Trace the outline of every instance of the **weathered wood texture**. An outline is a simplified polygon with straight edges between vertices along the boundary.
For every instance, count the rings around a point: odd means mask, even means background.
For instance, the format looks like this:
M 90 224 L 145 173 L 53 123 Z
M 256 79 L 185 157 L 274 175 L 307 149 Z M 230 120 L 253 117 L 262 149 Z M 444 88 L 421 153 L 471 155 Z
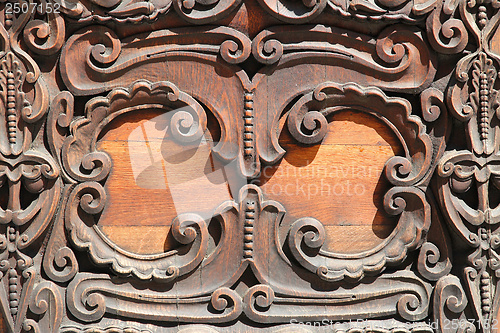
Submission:
M 497 332 L 500 324 L 500 227 L 500 79 L 500 3 L 496 0 L 342 0 L 1 0 L 0 13 L 0 332 L 104 332 L 109 333 L 212 332 Z

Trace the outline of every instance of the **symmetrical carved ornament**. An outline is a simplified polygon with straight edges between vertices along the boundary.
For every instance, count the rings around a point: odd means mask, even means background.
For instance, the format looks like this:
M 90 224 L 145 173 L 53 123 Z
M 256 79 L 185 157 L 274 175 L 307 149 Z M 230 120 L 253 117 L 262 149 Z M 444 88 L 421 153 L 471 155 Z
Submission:
M 492 0 L 182 0 L 0 0 L 0 309 L 7 332 L 227 332 L 231 329 L 315 332 L 292 322 L 336 322 L 341 332 L 495 332 L 500 310 L 500 203 L 500 93 L 500 1 Z M 210 152 L 223 165 L 234 163 L 237 175 L 245 181 L 228 200 L 213 208 L 209 218 L 197 211 L 179 213 L 169 224 L 173 247 L 160 254 L 136 254 L 116 244 L 97 224 L 111 199 L 106 187 L 116 163 L 98 144 L 108 128 L 127 116 L 139 117 L 150 110 L 167 117 L 166 133 L 178 146 L 200 142 L 212 126 L 221 130 Z M 337 253 L 329 249 L 326 222 L 308 215 L 291 218 L 287 206 L 255 185 L 265 167 L 279 165 L 288 154 L 280 136 L 286 132 L 298 149 L 322 145 L 333 117 L 346 110 L 372 116 L 393 132 L 403 152 L 387 160 L 381 177 L 390 185 L 383 198 L 384 216 L 396 220 L 394 230 L 374 248 L 357 253 Z M 362 328 L 352 323 L 364 319 Z

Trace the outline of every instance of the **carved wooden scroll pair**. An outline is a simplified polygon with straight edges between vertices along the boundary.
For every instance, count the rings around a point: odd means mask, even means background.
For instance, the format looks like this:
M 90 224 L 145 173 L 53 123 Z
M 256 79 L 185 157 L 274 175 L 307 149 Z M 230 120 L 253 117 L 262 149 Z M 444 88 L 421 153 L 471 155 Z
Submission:
M 229 332 L 233 331 L 314 332 L 324 328 L 345 332 L 495 332 L 499 317 L 498 279 L 500 275 L 499 197 L 500 193 L 499 120 L 500 2 L 493 0 L 395 0 L 268 0 L 248 1 L 226 0 L 56 0 L 3 0 L 0 30 L 0 301 L 5 331 L 11 332 Z M 128 115 L 139 116 L 150 111 L 167 115 L 166 134 L 179 145 L 199 142 L 212 126 L 220 129 L 220 137 L 210 151 L 222 165 L 234 165 L 243 183 L 207 217 L 196 211 L 182 213 L 168 222 L 175 247 L 158 254 L 133 253 L 116 244 L 99 226 L 99 221 L 111 199 L 105 184 L 113 177 L 115 161 L 99 144 L 109 127 Z M 349 254 L 330 251 L 324 221 L 310 216 L 290 217 L 284 204 L 268 197 L 257 181 L 266 167 L 280 164 L 287 153 L 279 135 L 286 131 L 299 147 L 321 146 L 334 115 L 350 110 L 373 117 L 390 129 L 402 147 L 402 153 L 387 160 L 382 176 L 390 185 L 383 197 L 384 215 L 397 221 L 393 231 L 378 245 L 368 250 Z

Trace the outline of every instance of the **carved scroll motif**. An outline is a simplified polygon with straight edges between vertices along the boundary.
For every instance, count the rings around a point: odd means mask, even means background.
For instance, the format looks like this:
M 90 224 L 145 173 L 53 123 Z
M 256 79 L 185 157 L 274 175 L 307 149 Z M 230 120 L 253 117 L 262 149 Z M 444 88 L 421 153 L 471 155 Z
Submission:
M 403 272 L 384 277 L 373 283 L 372 287 L 360 286 L 350 290 L 338 291 L 335 296 L 331 295 L 321 298 L 277 296 L 269 285 L 257 285 L 249 289 L 242 299 L 235 291 L 228 288 L 217 289 L 211 295 L 200 297 L 180 298 L 174 295 L 167 296 L 160 292 L 152 290 L 139 291 L 140 285 L 129 283 L 122 279 L 111 279 L 105 275 L 87 274 L 80 274 L 69 284 L 67 295 L 67 303 L 70 312 L 79 319 L 85 322 L 95 322 L 107 313 L 127 318 L 144 318 L 154 321 L 170 321 L 212 323 L 228 322 L 238 317 L 242 311 L 252 320 L 263 323 L 287 323 L 290 319 L 307 320 L 318 320 L 325 319 L 334 320 L 358 318 L 360 314 L 372 317 L 394 314 L 400 315 L 407 320 L 415 321 L 424 318 L 428 312 L 430 290 L 428 285 L 412 275 Z M 383 303 L 373 297 L 377 295 L 382 295 Z M 352 314 L 346 317 L 346 311 Z M 300 315 L 296 312 L 301 308 Z M 119 300 L 111 302 L 112 298 Z
M 270 0 L 259 0 L 259 3 L 272 15 L 283 21 L 291 23 L 302 23 L 307 22 L 316 17 L 324 10 L 327 4 L 328 0 L 303 0 L 299 1 L 281 0 L 276 1 Z
M 282 322 L 289 322 L 290 318 L 300 321 L 320 321 L 324 319 L 336 321 L 363 318 L 377 317 L 390 314 L 397 314 L 407 320 L 414 321 L 424 318 L 427 314 L 429 303 L 429 290 L 427 285 L 410 274 L 400 273 L 380 278 L 372 284 L 371 288 L 363 285 L 358 285 L 349 290 L 340 289 L 334 294 L 326 294 L 322 297 L 298 297 L 286 295 L 282 296 L 277 295 L 269 285 L 257 285 L 249 289 L 244 298 L 244 312 L 248 317 L 257 322 L 273 323 Z M 378 295 L 378 302 L 373 300 Z
M 394 1 L 382 0 L 350 0 L 348 1 L 330 0 L 329 3 L 330 8 L 344 16 L 353 17 L 360 19 L 375 20 L 401 20 L 407 22 L 415 22 L 421 20 L 427 14 L 432 11 L 439 2 L 435 0 L 421 0 L 417 1 L 399 0 Z
M 287 123 L 291 135 L 300 142 L 308 144 L 319 142 L 324 137 L 327 124 L 327 118 L 330 114 L 344 110 L 354 110 L 373 114 L 393 128 L 407 153 L 405 157 L 397 156 L 388 160 L 385 166 L 385 176 L 395 186 L 386 193 L 383 206 L 390 215 L 401 215 L 398 225 L 391 235 L 378 247 L 361 255 L 338 255 L 321 249 L 326 237 L 323 225 L 313 218 L 303 218 L 290 225 L 288 235 L 288 245 L 294 258 L 303 267 L 327 281 L 336 281 L 347 278 L 359 281 L 365 274 L 376 274 L 390 264 L 401 262 L 409 251 L 419 246 L 430 225 L 430 209 L 423 191 L 417 187 L 419 183 L 427 181 L 432 161 L 432 145 L 430 137 L 425 133 L 425 128 L 418 117 L 411 115 L 411 108 L 408 102 L 402 99 L 389 98 L 377 88 L 363 88 L 354 84 L 341 85 L 333 83 L 323 83 L 298 100 L 291 108 L 288 114 Z
M 400 0 L 393 1 L 383 0 L 304 0 L 300 1 L 286 0 L 259 0 L 259 2 L 264 9 L 272 15 L 282 21 L 295 24 L 308 22 L 319 16 L 321 13 L 326 14 L 332 13 L 339 14 L 346 17 L 372 21 L 383 20 L 397 20 L 410 23 L 414 23 L 424 19 L 427 14 L 433 11 L 440 1 L 432 0 L 422 0 L 418 1 Z
M 4 23 L 0 27 L 0 37 L 2 48 L 0 55 L 0 184 L 1 198 L 3 203 L 0 207 L 0 308 L 3 314 L 3 322 L 8 331 L 15 332 L 37 328 L 38 324 L 26 316 L 37 273 L 36 256 L 40 250 L 41 241 L 57 208 L 61 189 L 60 168 L 45 147 L 45 138 L 39 128 L 43 124 L 49 105 L 49 95 L 47 86 L 40 74 L 40 69 L 31 54 L 22 49 L 20 35 L 24 34 L 28 36 L 40 21 L 30 21 L 34 16 L 29 13 L 21 13 L 15 16 L 4 15 Z M 33 47 L 33 53 L 44 53 L 44 47 L 55 49 L 59 48 L 64 38 L 57 31 L 48 43 L 32 45 L 28 37 L 27 46 Z M 45 39 L 44 33 L 40 31 L 37 43 Z M 45 32 L 56 28 L 55 26 L 45 27 Z M 57 20 L 54 16 L 48 20 Z
M 152 279 L 168 281 L 193 270 L 203 259 L 207 249 L 208 233 L 206 223 L 199 215 L 193 214 L 179 215 L 172 223 L 172 235 L 181 244 L 190 244 L 190 249 L 181 256 L 176 249 L 160 255 L 136 255 L 123 250 L 111 242 L 92 222 L 93 216 L 101 212 L 106 202 L 106 191 L 99 181 L 103 181 L 108 176 L 111 166 L 111 161 L 107 153 L 96 150 L 96 142 L 101 130 L 116 117 L 122 114 L 147 108 L 169 111 L 173 109 L 169 128 L 173 138 L 181 142 L 199 139 L 206 128 L 206 117 L 205 112 L 198 102 L 169 82 L 150 83 L 146 81 L 137 81 L 128 89 L 117 89 L 110 92 L 107 97 L 95 98 L 88 103 L 85 117 L 74 119 L 70 125 L 71 133 L 62 144 L 62 163 L 67 174 L 79 184 L 71 189 L 65 211 L 65 222 L 71 238 L 78 248 L 87 250 L 94 261 L 98 264 L 109 264 L 113 271 L 122 274 L 132 274 L 140 279 Z
M 354 72 L 367 73 L 366 85 L 376 85 L 385 90 L 396 91 L 421 91 L 431 82 L 435 73 L 435 58 L 429 53 L 421 35 L 417 31 L 400 26 L 387 28 L 380 33 L 376 40 L 366 35 L 348 32 L 337 28 L 320 25 L 297 27 L 293 26 L 273 27 L 258 34 L 252 41 L 252 54 L 260 62 L 267 65 L 277 64 L 278 68 L 284 65 L 289 61 L 308 58 L 315 56 L 340 62 L 348 68 L 355 65 Z M 375 73 L 392 79 L 391 85 L 377 78 Z M 396 84 L 398 79 L 402 80 Z
M 449 40 L 448 44 L 437 43 L 434 47 L 439 51 L 445 53 L 456 53 L 461 51 L 467 43 L 467 37 L 473 37 L 477 45 L 475 52 L 464 52 L 454 70 L 446 95 L 446 100 L 451 114 L 459 121 L 465 123 L 466 148 L 447 151 L 442 158 L 437 169 L 437 191 L 444 214 L 452 229 L 467 249 L 467 260 L 463 268 L 464 284 L 469 301 L 469 305 L 477 321 L 476 326 L 486 332 L 491 332 L 499 312 L 498 279 L 500 275 L 498 250 L 499 238 L 500 207 L 495 203 L 496 191 L 500 170 L 498 149 L 499 145 L 499 89 L 498 72 L 500 63 L 498 56 L 492 48 L 493 38 L 498 30 L 500 14 L 498 1 L 479 1 L 449 2 L 445 1 L 440 9 L 448 19 L 447 24 L 443 24 L 443 29 L 453 29 L 443 33 Z M 428 20 L 437 20 L 437 14 Z M 464 310 L 462 305 L 456 312 Z M 468 304 L 465 300 L 461 304 Z
M 376 86 L 383 90 L 414 93 L 424 90 L 431 82 L 435 74 L 435 57 L 428 52 L 429 48 L 417 31 L 401 27 L 390 27 L 382 31 L 376 40 L 369 36 L 322 25 L 294 27 L 293 26 L 273 27 L 260 32 L 252 41 L 252 55 L 258 61 L 266 65 L 251 81 L 256 86 L 253 97 L 255 119 L 266 119 L 266 121 L 255 121 L 254 131 L 265 134 L 257 137 L 254 156 L 245 159 L 243 171 L 249 177 L 255 177 L 260 169 L 261 162 L 270 164 L 277 163 L 286 153 L 279 145 L 276 134 L 268 128 L 277 128 L 282 112 L 294 98 L 298 98 L 309 92 L 311 88 L 318 86 L 327 80 L 343 84 L 355 82 L 363 86 Z M 299 83 L 295 83 L 290 75 L 290 67 L 297 67 L 308 74 Z M 314 127 L 317 119 L 311 112 L 309 120 L 297 126 L 308 125 Z M 286 86 L 287 94 L 281 94 L 282 87 Z M 276 96 L 272 101 L 268 100 L 268 95 Z M 307 60 L 307 67 L 298 63 Z
M 228 288 L 222 288 L 218 289 L 208 296 L 180 299 L 176 296 L 166 297 L 161 291 L 148 290 L 138 291 L 137 287 L 122 280 L 112 279 L 105 275 L 87 274 L 78 274 L 68 287 L 67 296 L 67 304 L 70 312 L 79 319 L 85 322 L 91 322 L 99 320 L 106 312 L 123 317 L 136 318 L 158 321 L 183 321 L 207 323 L 222 322 L 234 320 L 242 313 L 242 299 L 235 291 Z M 109 303 L 111 299 L 115 300 Z
M 92 29 L 86 29 L 75 34 L 69 38 L 62 52 L 60 64 L 63 78 L 67 87 L 76 95 L 87 95 L 110 90 L 114 88 L 123 86 L 123 80 L 128 81 L 134 69 L 143 65 L 154 64 L 160 61 L 167 61 L 172 58 L 179 57 L 196 60 L 205 60 L 216 62 L 219 55 L 229 64 L 240 63 L 247 59 L 250 53 L 250 41 L 245 35 L 233 29 L 225 27 L 188 28 L 172 30 L 161 30 L 151 34 L 138 35 L 128 39 L 120 40 L 113 31 L 107 28 L 97 26 Z M 187 36 L 197 41 L 198 45 L 194 46 L 186 41 Z M 79 59 L 71 66 L 67 59 L 75 59 Z M 78 73 L 88 73 L 83 76 L 76 75 Z M 86 51 L 79 52 L 80 47 Z M 158 69 L 165 65 L 160 63 Z M 155 81 L 152 76 L 150 80 Z
M 196 24 L 204 24 L 214 22 L 229 15 L 232 12 L 241 4 L 242 0 L 173 0 L 174 7 L 178 15 L 187 21 Z
M 436 324 L 436 328 L 441 332 L 445 333 L 458 332 L 476 332 L 476 326 L 466 319 L 464 311 L 468 303 L 465 292 L 458 278 L 451 275 L 447 275 L 438 280 L 435 289 L 435 293 L 433 305 L 434 309 L 434 319 Z M 458 323 L 452 326 L 451 322 Z
M 438 184 L 441 203 L 446 209 L 446 216 L 456 234 L 460 236 L 461 240 L 469 246 L 472 250 L 468 256 L 468 266 L 465 270 L 465 276 L 471 290 L 476 307 L 478 317 L 488 319 L 488 314 L 497 312 L 499 308 L 491 306 L 495 299 L 494 294 L 496 277 L 499 271 L 497 247 L 498 249 L 499 230 L 496 226 L 500 220 L 499 207 L 490 207 L 490 186 L 495 186 L 500 172 L 499 158 L 496 154 L 486 158 L 480 158 L 468 151 L 446 152 L 437 169 L 439 177 Z M 477 191 L 478 206 L 472 206 L 462 199 L 462 194 Z M 480 297 L 474 290 L 482 290 Z
M 28 318 L 24 323 L 24 325 L 33 326 L 35 331 L 44 332 L 49 332 L 55 328 L 60 326 L 62 320 L 64 301 L 63 296 L 58 286 L 51 282 L 47 281 L 43 281 L 36 286 L 33 292 L 33 297 L 29 306 L 30 310 L 35 314 L 42 316 L 37 322 L 30 323 Z
M 418 272 L 428 280 L 432 281 L 436 281 L 443 276 L 449 274 L 452 268 L 452 263 L 449 257 L 442 254 L 439 248 L 434 244 L 430 242 L 426 242 L 421 246 L 418 261 Z
M 345 110 L 355 110 L 375 115 L 386 123 L 396 128 L 398 138 L 405 147 L 409 154 L 405 158 L 393 157 L 386 162 L 385 173 L 388 180 L 395 185 L 410 185 L 417 184 L 429 171 L 432 155 L 432 143 L 429 136 L 425 132 L 424 126 L 419 118 L 411 114 L 411 106 L 405 99 L 389 98 L 378 88 L 364 88 L 354 84 L 339 85 L 330 81 L 317 86 L 312 92 L 306 94 L 293 105 L 288 115 L 287 122 L 288 128 L 292 136 L 301 143 L 314 144 L 322 140 L 326 133 L 327 119 L 331 114 Z
M 427 34 L 430 42 L 434 49 L 441 53 L 450 54 L 461 52 L 467 45 L 469 37 L 468 33 L 464 24 L 461 20 L 454 17 L 460 2 L 458 1 L 449 0 L 445 1 L 435 1 L 436 8 L 430 14 L 427 19 Z
M 121 327 L 115 326 L 111 326 L 103 328 L 99 327 L 94 327 L 87 325 L 83 326 L 76 326 L 73 325 L 69 326 L 62 326 L 60 332 L 63 333 L 152 333 L 151 330 L 143 328 L 139 328 L 132 326 Z
M 58 9 L 70 19 L 76 20 L 80 23 L 96 22 L 103 23 L 111 21 L 121 23 L 131 23 L 150 22 L 160 18 L 174 10 L 178 16 L 190 23 L 201 24 L 215 22 L 228 16 L 241 6 L 242 0 L 158 0 L 154 1 L 138 0 L 86 0 L 74 0 L 72 1 L 57 1 Z M 407 0 L 390 1 L 384 0 L 350 0 L 346 1 L 332 0 L 281 0 L 277 1 L 265 0 L 259 0 L 258 3 L 271 15 L 284 22 L 297 24 L 308 22 L 322 14 L 339 14 L 345 17 L 351 17 L 362 20 L 399 20 L 404 22 L 413 23 L 423 20 L 429 12 L 433 11 L 440 1 L 432 0 L 411 1 Z
M 8 332 L 150 332 L 176 330 L 183 332 L 226 332 L 237 322 L 241 327 L 280 332 L 315 330 L 289 325 L 292 319 L 304 321 L 364 319 L 408 321 L 419 326 L 378 329 L 346 327 L 343 332 L 431 332 L 431 327 L 422 321 L 433 319 L 444 333 L 447 320 L 476 320 L 454 331 L 488 332 L 499 312 L 500 240 L 500 211 L 495 195 L 500 188 L 499 129 L 500 101 L 498 27 L 500 21 L 499 0 L 260 0 L 253 3 L 241 0 L 0 0 L 0 309 Z M 198 141 L 214 118 L 221 130 L 219 143 L 212 150 L 214 157 L 224 162 L 237 161 L 239 174 L 252 183 L 264 165 L 276 164 L 287 154 L 278 142 L 280 126 L 284 125 L 299 145 L 319 145 L 325 136 L 331 115 L 342 110 L 355 110 L 375 116 L 393 130 L 405 153 L 387 160 L 383 175 L 392 186 L 383 199 L 386 213 L 399 217 L 395 229 L 378 247 L 355 255 L 326 251 L 327 234 L 321 221 L 307 216 L 286 220 L 286 206 L 267 198 L 258 186 L 246 183 L 207 220 L 194 212 L 178 215 L 172 223 L 173 250 L 155 255 L 132 254 L 113 243 L 96 225 L 109 198 L 104 184 L 113 171 L 111 156 L 95 147 L 106 126 L 122 114 L 155 109 L 170 115 L 169 134 L 179 142 Z M 448 113 L 464 126 L 466 141 L 446 147 L 449 135 Z M 454 250 L 466 251 L 467 259 L 453 258 L 447 231 L 434 231 L 441 213 L 454 233 Z M 9 12 L 16 4 L 37 10 Z M 442 210 L 436 209 L 430 188 L 434 188 Z M 429 236 L 429 231 L 446 238 L 446 245 Z M 455 60 L 459 61 L 451 76 L 447 71 Z M 455 125 L 454 137 L 460 137 L 462 127 Z M 263 17 L 255 20 L 252 10 Z
M 159 15 L 167 12 L 171 6 L 172 0 L 149 1 L 143 0 L 90 0 L 88 1 L 61 1 L 56 3 L 60 3 L 60 11 L 70 18 L 78 20 L 78 22 L 83 23 L 95 21 L 103 23 L 109 21 L 113 21 L 121 23 L 135 23 L 143 21 L 151 21 L 157 19 Z
M 357 318 L 360 314 L 371 317 L 377 317 L 389 313 L 396 313 L 408 320 L 415 321 L 424 318 L 427 314 L 429 303 L 429 284 L 421 280 L 412 273 L 383 277 L 373 281 L 369 287 L 362 286 L 346 289 L 344 294 L 340 289 L 329 292 L 316 291 L 308 282 L 303 281 L 304 275 L 290 268 L 291 264 L 287 256 L 282 250 L 279 234 L 283 234 L 280 225 L 286 212 L 282 205 L 275 201 L 265 199 L 260 188 L 254 185 L 246 185 L 241 189 L 237 200 L 224 203 L 216 211 L 221 218 L 229 222 L 236 217 L 239 227 L 227 230 L 241 236 L 240 249 L 233 251 L 241 254 L 242 262 L 237 274 L 231 279 L 239 279 L 245 268 L 249 266 L 261 284 L 249 288 L 243 299 L 243 312 L 253 321 L 265 323 L 287 323 L 290 319 L 309 320 L 329 319 L 334 320 L 346 319 L 346 313 L 352 313 L 352 318 Z M 373 297 L 379 293 L 384 295 L 383 308 L 380 302 L 373 301 Z M 306 242 L 310 245 L 316 241 L 309 233 Z M 291 281 L 302 280 L 304 285 L 297 285 Z M 284 282 L 279 277 L 287 276 L 288 282 Z M 332 279 L 325 279 L 331 283 L 335 281 Z M 293 240 L 292 236 L 287 236 Z
M 140 0 L 89 0 L 87 1 L 61 1 L 59 7 L 61 11 L 70 18 L 76 20 L 80 23 L 96 22 L 103 23 L 111 21 L 121 23 L 130 23 L 153 22 L 172 10 L 173 7 L 178 16 L 191 23 L 198 24 L 204 24 L 216 21 L 227 16 L 237 8 L 240 4 L 242 0 L 158 0 L 154 1 Z

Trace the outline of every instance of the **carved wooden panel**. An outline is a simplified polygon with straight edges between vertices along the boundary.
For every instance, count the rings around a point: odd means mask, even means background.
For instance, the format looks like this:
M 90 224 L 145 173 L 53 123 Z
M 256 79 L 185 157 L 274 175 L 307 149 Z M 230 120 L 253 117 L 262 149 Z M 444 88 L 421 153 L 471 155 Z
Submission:
M 500 0 L 0 0 L 0 332 L 130 333 L 189 332 L 496 332 L 500 330 L 500 79 Z

